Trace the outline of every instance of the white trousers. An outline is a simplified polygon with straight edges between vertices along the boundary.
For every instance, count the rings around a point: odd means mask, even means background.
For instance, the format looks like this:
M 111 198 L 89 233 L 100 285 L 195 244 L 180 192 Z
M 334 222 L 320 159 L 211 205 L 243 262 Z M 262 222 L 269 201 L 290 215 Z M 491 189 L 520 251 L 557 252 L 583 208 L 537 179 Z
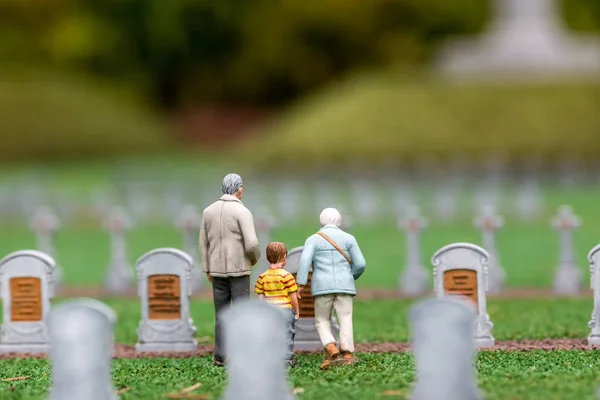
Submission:
M 345 351 L 354 352 L 353 329 L 352 315 L 353 309 L 353 296 L 341 294 L 334 294 L 330 295 L 320 295 L 314 297 L 315 307 L 315 325 L 317 332 L 324 347 L 329 344 L 336 342 L 331 329 L 331 319 L 333 309 L 335 309 L 340 329 L 340 350 Z

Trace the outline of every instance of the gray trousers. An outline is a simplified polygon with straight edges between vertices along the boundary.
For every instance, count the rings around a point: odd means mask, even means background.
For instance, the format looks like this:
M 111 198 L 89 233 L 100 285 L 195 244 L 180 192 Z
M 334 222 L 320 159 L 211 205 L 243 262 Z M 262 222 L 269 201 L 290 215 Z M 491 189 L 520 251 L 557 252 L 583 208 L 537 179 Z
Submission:
M 215 322 L 215 327 L 214 358 L 218 361 L 225 362 L 225 357 L 223 347 L 220 316 L 222 312 L 230 305 L 240 300 L 249 299 L 250 291 L 249 292 L 250 280 L 250 275 L 238 277 L 212 277 L 213 300 L 214 304 L 216 321 Z

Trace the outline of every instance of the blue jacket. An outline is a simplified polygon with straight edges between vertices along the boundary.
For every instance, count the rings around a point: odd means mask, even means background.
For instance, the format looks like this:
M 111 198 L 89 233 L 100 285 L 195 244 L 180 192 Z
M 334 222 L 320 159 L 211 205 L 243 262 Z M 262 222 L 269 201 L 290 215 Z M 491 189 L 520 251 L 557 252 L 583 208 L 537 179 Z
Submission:
M 332 294 L 343 294 L 356 295 L 354 281 L 360 277 L 366 268 L 366 262 L 355 238 L 334 225 L 327 225 L 320 230 L 335 242 L 348 256 L 352 262 L 351 267 L 344 257 L 326 240 L 317 234 L 313 234 L 306 241 L 301 256 L 296 280 L 298 285 L 306 285 L 311 264 L 313 269 L 311 284 L 312 296 Z

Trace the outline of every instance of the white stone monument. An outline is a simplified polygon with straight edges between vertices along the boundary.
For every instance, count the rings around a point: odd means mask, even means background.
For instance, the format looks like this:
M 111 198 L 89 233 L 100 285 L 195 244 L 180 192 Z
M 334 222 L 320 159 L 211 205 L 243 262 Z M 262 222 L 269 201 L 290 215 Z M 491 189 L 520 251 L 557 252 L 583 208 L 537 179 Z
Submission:
M 377 217 L 378 207 L 378 203 L 376 195 L 376 187 L 365 179 L 359 179 L 351 181 L 351 185 L 353 202 L 353 208 L 355 213 L 362 223 L 373 223 Z
M 301 213 L 302 209 L 301 208 L 303 194 L 301 190 L 300 183 L 296 181 L 291 181 L 285 180 L 279 187 L 277 191 L 279 207 L 279 216 L 282 220 L 287 222 L 296 220 Z
M 542 195 L 538 184 L 535 179 L 528 179 L 519 189 L 515 202 L 516 210 L 518 216 L 521 220 L 526 221 L 536 218 L 540 213 L 542 209 Z
M 457 185 L 441 184 L 436 191 L 434 201 L 434 208 L 437 216 L 441 221 L 448 222 L 455 219 L 458 209 L 458 197 L 459 191 Z
M 472 77 L 476 75 L 499 77 L 504 75 L 508 76 L 523 75 L 530 79 L 535 78 L 554 77 L 559 73 L 571 73 L 578 76 L 593 75 L 600 71 L 600 43 L 596 37 L 576 37 L 568 33 L 563 26 L 558 8 L 558 0 L 494 0 L 493 18 L 488 33 L 479 39 L 472 42 L 461 42 L 451 43 L 440 53 L 439 68 L 451 75 Z
M 500 262 L 499 254 L 496 247 L 495 232 L 504 225 L 504 218 L 497 214 L 493 206 L 486 206 L 481 209 L 481 214 L 476 217 L 474 221 L 474 226 L 482 232 L 482 243 L 483 247 L 488 253 L 490 257 L 488 268 L 488 289 L 489 293 L 496 294 L 500 293 L 504 288 L 506 274 Z
M 118 399 L 113 386 L 111 374 L 111 363 L 113 344 L 112 334 L 114 323 L 107 312 L 108 306 L 102 307 L 88 299 L 71 301 L 62 304 L 52 311 L 49 322 L 50 350 L 50 357 L 52 365 L 52 385 L 49 400 L 60 400 L 83 399 L 90 400 L 114 400 Z
M 453 243 L 438 250 L 432 257 L 432 263 L 434 267 L 434 287 L 438 298 L 457 295 L 467 297 L 473 306 L 477 316 L 475 323 L 475 343 L 478 348 L 493 347 L 495 340 L 491 334 L 493 326 L 487 313 L 486 294 L 488 287 L 488 272 L 487 267 L 490 257 L 488 253 L 481 247 L 468 243 Z
M 37 250 L 49 256 L 56 261 L 56 256 L 55 252 L 54 239 L 57 231 L 62 227 L 58 217 L 49 206 L 44 206 L 38 208 L 31 225 L 36 235 Z M 62 283 L 63 277 L 63 271 L 59 264 L 57 263 L 54 270 L 54 284 L 56 288 Z
M 270 265 L 266 257 L 266 248 L 271 241 L 271 231 L 276 227 L 276 223 L 272 215 L 265 211 L 259 209 L 255 221 L 255 225 L 260 248 L 261 256 L 256 265 L 252 267 L 250 285 L 251 297 L 256 298 L 257 296 L 254 292 L 254 288 L 258 279 L 259 275 L 266 271 L 270 266 Z
M 197 293 L 202 289 L 204 282 L 204 274 L 202 273 L 198 254 L 199 248 L 199 230 L 201 226 L 201 219 L 202 217 L 197 208 L 193 205 L 185 205 L 182 209 L 178 217 L 175 222 L 176 226 L 182 231 L 185 252 L 191 256 L 194 261 L 191 277 L 191 287 L 192 293 Z
M 3 308 L 3 319 L 0 331 L 0 353 L 16 352 L 21 353 L 46 353 L 48 349 L 47 317 L 50 310 L 50 300 L 54 295 L 54 283 L 53 278 L 55 263 L 51 257 L 39 251 L 19 251 L 10 254 L 0 261 L 0 286 Z
M 294 400 L 292 390 L 287 378 L 287 369 L 285 365 L 285 354 L 287 349 L 286 324 L 283 314 L 278 308 L 268 303 L 255 300 L 247 300 L 234 305 L 223 312 L 224 344 L 224 349 L 227 361 L 228 382 L 222 400 Z
M 311 282 L 312 272 L 311 272 L 304 290 L 302 297 L 299 302 L 300 310 L 300 317 L 296 322 L 296 330 L 294 348 L 296 350 L 305 350 L 309 351 L 322 350 L 323 346 L 315 327 L 314 299 L 311 294 Z M 290 273 L 297 279 L 299 263 L 303 249 L 303 245 L 293 249 L 288 252 L 286 270 Z M 332 333 L 334 337 L 339 338 L 339 326 L 335 317 L 332 317 Z
M 477 318 L 470 304 L 461 299 L 449 298 L 427 300 L 419 303 L 411 309 L 410 315 L 412 339 L 416 368 L 416 377 L 413 389 L 410 395 L 410 400 L 480 400 L 482 396 L 477 386 L 475 363 L 476 350 L 472 338 L 474 334 L 473 318 Z
M 581 225 L 581 219 L 574 215 L 570 206 L 563 205 L 559 208 L 558 215 L 552 219 L 552 226 L 560 232 L 560 256 L 559 265 L 554 280 L 554 289 L 557 294 L 566 295 L 578 294 L 581 290 L 582 286 L 582 273 L 576 264 L 574 244 L 573 243 L 573 231 Z
M 595 345 L 600 346 L 600 269 L 600 245 L 596 245 L 588 254 L 588 258 L 590 265 L 590 285 L 593 290 L 593 298 L 594 300 L 591 318 L 588 325 L 591 330 L 591 332 L 587 340 L 589 345 Z
M 193 260 L 189 255 L 179 250 L 171 248 L 159 248 L 151 251 L 142 256 L 137 262 L 138 278 L 138 291 L 141 301 L 141 312 L 142 316 L 138 330 L 139 340 L 135 347 L 137 352 L 186 352 L 195 350 L 198 346 L 194 336 L 196 329 L 190 316 L 190 307 L 189 298 L 191 294 L 190 283 Z
M 420 237 L 421 231 L 427 227 L 427 223 L 426 219 L 420 216 L 419 208 L 415 206 L 409 209 L 404 217 L 399 221 L 399 225 L 406 233 L 407 240 L 406 253 L 406 263 L 400 277 L 399 288 L 400 292 L 404 294 L 414 296 L 427 293 L 429 288 L 429 284 L 428 273 L 423 263 L 421 254 Z
M 131 229 L 133 225 L 129 216 L 123 207 L 117 206 L 113 206 L 110 210 L 105 221 L 104 227 L 109 232 L 111 241 L 111 261 L 109 266 L 105 284 L 108 291 L 113 294 L 122 294 L 126 293 L 133 288 L 134 274 L 133 267 L 129 264 L 126 239 L 126 232 Z

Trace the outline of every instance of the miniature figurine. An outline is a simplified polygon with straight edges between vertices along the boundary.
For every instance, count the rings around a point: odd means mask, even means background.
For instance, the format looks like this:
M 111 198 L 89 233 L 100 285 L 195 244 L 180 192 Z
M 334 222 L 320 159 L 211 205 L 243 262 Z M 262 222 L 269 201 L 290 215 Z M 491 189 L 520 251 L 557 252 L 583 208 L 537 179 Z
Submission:
M 311 289 L 315 302 L 315 326 L 326 352 L 326 358 L 320 367 L 323 371 L 331 365 L 352 365 L 358 361 L 354 354 L 352 315 L 353 298 L 356 294 L 354 281 L 362 275 L 366 267 L 366 262 L 355 238 L 351 235 L 341 230 L 341 216 L 338 210 L 334 208 L 325 208 L 320 215 L 320 221 L 322 228 L 318 232 L 307 239 L 299 262 L 299 268 L 297 276 L 298 294 L 300 299 L 312 264 L 312 278 Z M 339 320 L 341 357 L 331 330 L 331 318 L 333 308 Z
M 213 359 L 213 365 L 224 366 L 225 360 L 222 345 L 222 340 L 220 316 L 222 311 L 232 303 L 242 299 L 248 299 L 250 294 L 250 281 L 251 269 L 258 261 L 260 257 L 260 251 L 252 213 L 247 209 L 241 201 L 243 194 L 243 180 L 238 174 L 229 174 L 222 180 L 222 195 L 219 200 L 207 207 L 203 212 L 201 224 L 199 241 L 203 270 L 212 286 L 215 311 L 215 341 Z
M 284 269 L 287 257 L 287 248 L 283 243 L 277 242 L 271 242 L 266 249 L 266 255 L 267 259 L 270 264 L 270 268 L 265 272 L 259 275 L 254 291 L 258 296 L 259 300 L 265 300 L 270 303 L 282 308 L 285 314 L 287 324 L 288 344 L 286 359 L 288 366 L 293 367 L 296 365 L 294 354 L 295 321 L 299 319 L 299 304 L 297 296 L 297 292 L 298 288 L 293 275 Z

